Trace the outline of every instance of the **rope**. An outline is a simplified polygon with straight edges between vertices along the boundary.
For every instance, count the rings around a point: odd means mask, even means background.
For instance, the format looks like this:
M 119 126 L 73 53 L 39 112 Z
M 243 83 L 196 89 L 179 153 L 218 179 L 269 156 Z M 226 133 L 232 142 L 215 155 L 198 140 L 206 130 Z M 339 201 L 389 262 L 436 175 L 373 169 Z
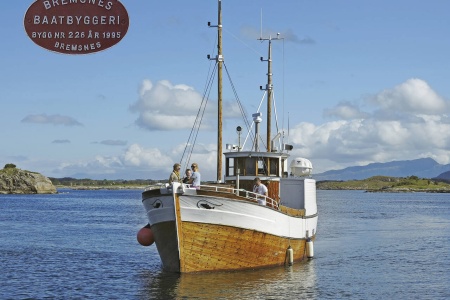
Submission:
M 201 104 L 198 110 L 196 118 L 192 127 L 186 144 L 180 161 L 182 162 L 186 154 L 187 157 L 184 163 L 184 168 L 186 169 L 190 160 L 192 156 L 193 151 L 198 135 L 206 108 L 209 96 L 211 92 L 211 87 L 213 83 L 213 79 L 217 70 L 217 63 L 216 63 L 212 73 L 205 85 L 205 89 L 202 98 Z

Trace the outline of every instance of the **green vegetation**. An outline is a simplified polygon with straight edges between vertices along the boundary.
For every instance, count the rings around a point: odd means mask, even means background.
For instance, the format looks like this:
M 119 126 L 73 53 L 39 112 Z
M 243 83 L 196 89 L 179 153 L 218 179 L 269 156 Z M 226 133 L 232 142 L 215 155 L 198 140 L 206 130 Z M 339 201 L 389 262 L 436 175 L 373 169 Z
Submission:
M 16 165 L 12 164 L 6 164 L 3 169 L 0 170 L 0 174 L 5 174 L 3 175 L 9 176 L 16 175 L 19 171 L 20 170 L 16 168 Z
M 149 185 L 156 185 L 162 181 L 155 180 L 145 180 L 141 179 L 131 180 L 106 180 L 78 179 L 67 177 L 63 178 L 49 178 L 56 187 L 63 188 L 86 189 L 121 189 L 125 188 L 132 189 L 134 188 L 139 189 Z
M 16 167 L 16 165 L 11 163 L 9 163 L 5 165 L 3 169 L 0 169 L 0 174 L 4 174 L 8 176 L 16 175 L 17 174 L 21 171 L 27 172 L 30 173 L 38 174 L 37 172 L 33 172 L 25 170 L 22 170 Z
M 317 188 L 324 190 L 364 190 L 372 192 L 450 192 L 450 184 L 447 183 L 429 179 L 422 179 L 415 176 L 411 176 L 403 178 L 384 176 L 376 176 L 361 180 L 339 181 L 322 181 L 317 183 Z

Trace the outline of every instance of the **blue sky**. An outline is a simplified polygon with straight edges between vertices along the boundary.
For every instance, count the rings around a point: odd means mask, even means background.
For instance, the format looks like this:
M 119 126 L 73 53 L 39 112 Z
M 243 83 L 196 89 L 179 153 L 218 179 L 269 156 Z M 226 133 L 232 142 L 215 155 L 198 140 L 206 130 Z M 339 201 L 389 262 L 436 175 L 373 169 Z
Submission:
M 256 111 L 263 95 L 258 86 L 265 85 L 266 65 L 258 59 L 266 56 L 267 44 L 258 41 L 262 10 L 264 35 L 280 33 L 285 41 L 273 42 L 275 98 L 280 126 L 287 132 L 289 115 L 289 142 L 294 145 L 291 157 L 306 157 L 312 161 L 315 173 L 368 163 L 431 157 L 443 164 L 450 164 L 450 70 L 449 63 L 450 43 L 450 1 L 391 1 L 381 1 L 223 0 L 223 51 L 227 68 L 248 116 Z M 33 1 L 18 0 L 0 2 L 0 70 L 1 132 L 0 167 L 7 163 L 15 163 L 19 168 L 39 172 L 50 177 L 69 177 L 101 179 L 162 179 L 168 177 L 173 164 L 180 160 L 206 83 L 210 62 L 205 58 L 215 50 L 216 29 L 206 27 L 207 21 L 217 24 L 217 1 L 122 1 L 130 16 L 130 28 L 120 43 L 102 52 L 86 55 L 64 55 L 48 51 L 34 44 L 27 36 L 23 27 L 24 14 Z M 192 160 L 198 161 L 204 179 L 215 180 L 216 139 L 214 103 L 217 99 L 213 90 L 203 126 Z M 224 126 L 224 143 L 237 144 L 236 125 L 245 125 L 237 115 L 235 101 L 227 80 L 224 84 L 225 115 Z

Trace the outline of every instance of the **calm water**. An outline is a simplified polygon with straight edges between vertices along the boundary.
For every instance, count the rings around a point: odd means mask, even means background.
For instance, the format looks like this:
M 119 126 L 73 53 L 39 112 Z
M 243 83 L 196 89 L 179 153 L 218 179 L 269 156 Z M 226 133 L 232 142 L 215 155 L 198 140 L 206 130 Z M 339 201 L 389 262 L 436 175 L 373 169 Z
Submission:
M 56 195 L 0 195 L 0 299 L 260 299 L 438 299 L 449 299 L 450 293 L 450 194 L 380 194 L 351 191 L 318 191 L 319 207 L 319 225 L 314 259 L 292 266 L 239 272 L 181 275 L 163 272 L 155 246 L 143 247 L 136 242 L 136 232 L 147 222 L 140 198 L 140 191 L 83 191 L 62 190 Z

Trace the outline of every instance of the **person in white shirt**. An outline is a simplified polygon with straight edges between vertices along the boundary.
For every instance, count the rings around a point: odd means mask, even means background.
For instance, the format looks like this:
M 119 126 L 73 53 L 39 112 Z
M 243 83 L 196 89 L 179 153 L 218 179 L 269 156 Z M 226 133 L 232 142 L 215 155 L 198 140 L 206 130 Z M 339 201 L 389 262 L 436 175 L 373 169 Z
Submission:
M 253 192 L 260 195 L 268 196 L 268 190 L 266 186 L 262 183 L 259 177 L 257 177 L 254 179 L 254 183 Z M 264 197 L 257 197 L 258 204 L 266 206 L 266 198 Z
M 199 171 L 198 164 L 196 163 L 192 163 L 191 168 L 193 172 L 192 174 L 189 182 L 192 186 L 193 187 L 197 189 L 200 189 L 201 176 Z

